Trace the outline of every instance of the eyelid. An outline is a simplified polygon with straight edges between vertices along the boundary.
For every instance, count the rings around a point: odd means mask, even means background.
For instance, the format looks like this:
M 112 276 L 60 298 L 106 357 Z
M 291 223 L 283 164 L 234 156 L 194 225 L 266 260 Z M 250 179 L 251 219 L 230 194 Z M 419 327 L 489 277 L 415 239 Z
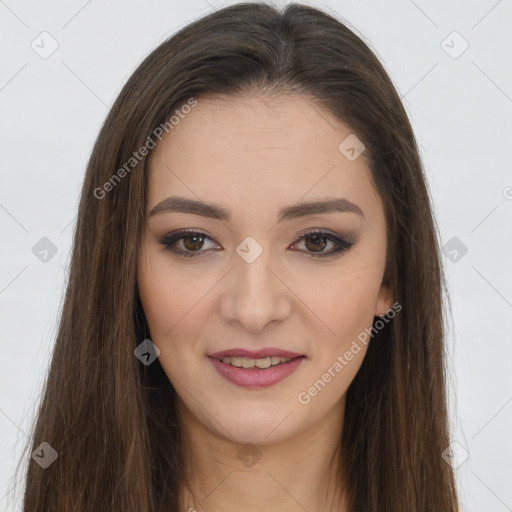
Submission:
M 304 237 L 310 234 L 321 234 L 336 246 L 328 252 L 318 252 L 318 253 L 302 250 L 297 251 L 300 253 L 304 253 L 307 257 L 318 258 L 340 255 L 350 249 L 355 243 L 348 241 L 346 237 L 324 228 L 316 227 L 304 229 L 296 235 L 292 244 L 287 247 L 292 247 L 296 244 L 304 239 Z M 171 246 L 180 240 L 188 236 L 199 235 L 208 240 L 216 243 L 214 239 L 200 229 L 188 228 L 175 231 L 166 235 L 159 240 L 159 243 L 165 246 L 165 249 L 179 257 L 184 257 L 199 258 L 208 254 L 213 250 L 207 250 L 189 251 L 177 250 Z
M 314 227 L 312 228 L 308 228 L 297 234 L 294 241 L 291 245 L 292 246 L 304 239 L 308 234 L 322 234 L 330 241 L 335 244 L 335 248 L 327 252 L 320 252 L 318 253 L 306 251 L 298 251 L 304 253 L 307 257 L 318 258 L 328 257 L 342 254 L 349 250 L 355 243 L 351 242 L 344 236 L 327 229 L 318 227 Z
M 160 244 L 164 245 L 164 250 L 171 252 L 175 255 L 179 257 L 181 256 L 186 257 L 202 257 L 200 256 L 195 256 L 202 253 L 206 254 L 212 250 L 204 251 L 205 250 L 197 251 L 185 251 L 173 249 L 169 246 L 174 244 L 180 240 L 189 236 L 196 235 L 200 235 L 204 238 L 214 242 L 214 239 L 200 229 L 189 228 L 185 228 L 180 230 L 174 231 L 166 235 L 159 240 Z
M 308 228 L 301 231 L 297 234 L 295 238 L 293 243 L 297 242 L 305 236 L 309 234 L 313 234 L 320 233 L 325 235 L 329 235 L 334 238 L 345 239 L 345 237 L 327 229 L 318 227 L 314 227 L 312 228 Z

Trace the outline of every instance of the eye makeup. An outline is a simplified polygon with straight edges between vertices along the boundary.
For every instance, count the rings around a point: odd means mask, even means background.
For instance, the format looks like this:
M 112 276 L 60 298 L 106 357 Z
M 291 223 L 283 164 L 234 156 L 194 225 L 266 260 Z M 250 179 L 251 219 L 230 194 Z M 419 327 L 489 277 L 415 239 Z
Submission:
M 299 250 L 299 252 L 305 252 L 307 257 L 320 258 L 332 257 L 348 251 L 355 243 L 349 242 L 345 237 L 338 235 L 331 231 L 320 228 L 310 228 L 299 233 L 291 245 L 292 248 L 299 243 L 304 241 L 306 248 L 314 250 Z M 160 244 L 174 255 L 180 258 L 201 258 L 212 251 L 223 250 L 217 248 L 204 250 L 203 247 L 206 242 L 210 242 L 217 243 L 210 237 L 200 230 L 184 229 L 170 233 L 159 240 Z M 328 251 L 324 251 L 325 247 L 330 243 L 332 248 Z M 320 250 L 315 250 L 315 245 L 321 244 Z

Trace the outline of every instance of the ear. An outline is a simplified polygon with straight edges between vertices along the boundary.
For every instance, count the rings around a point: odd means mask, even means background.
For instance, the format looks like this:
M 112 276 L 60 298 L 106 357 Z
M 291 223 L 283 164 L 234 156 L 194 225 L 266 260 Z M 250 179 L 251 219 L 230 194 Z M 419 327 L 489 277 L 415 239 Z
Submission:
M 391 286 L 388 280 L 384 279 L 382 282 L 377 299 L 375 309 L 374 316 L 383 316 L 392 308 L 393 302 L 393 291 Z

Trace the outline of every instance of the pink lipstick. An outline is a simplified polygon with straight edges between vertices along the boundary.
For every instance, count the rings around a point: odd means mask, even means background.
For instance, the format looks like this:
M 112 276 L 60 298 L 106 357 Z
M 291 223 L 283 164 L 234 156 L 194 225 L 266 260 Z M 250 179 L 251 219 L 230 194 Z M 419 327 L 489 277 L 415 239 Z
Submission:
M 235 348 L 209 354 L 209 359 L 220 375 L 230 382 L 242 387 L 255 388 L 269 387 L 283 380 L 296 371 L 306 356 L 302 354 L 275 348 L 258 349 L 253 351 Z

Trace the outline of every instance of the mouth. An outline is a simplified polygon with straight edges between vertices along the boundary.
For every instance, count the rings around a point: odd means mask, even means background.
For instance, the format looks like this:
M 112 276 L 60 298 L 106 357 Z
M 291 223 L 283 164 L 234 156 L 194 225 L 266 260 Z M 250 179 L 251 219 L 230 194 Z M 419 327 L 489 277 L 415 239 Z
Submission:
M 258 388 L 271 386 L 283 380 L 296 371 L 306 356 L 302 354 L 278 349 L 263 349 L 256 351 L 249 351 L 242 349 L 232 349 L 225 351 L 209 354 L 209 358 L 220 375 L 230 382 L 242 387 Z
M 223 357 L 221 361 L 232 366 L 240 368 L 248 369 L 252 368 L 261 370 L 287 363 L 294 358 L 275 357 L 259 358 L 258 359 L 243 357 Z

